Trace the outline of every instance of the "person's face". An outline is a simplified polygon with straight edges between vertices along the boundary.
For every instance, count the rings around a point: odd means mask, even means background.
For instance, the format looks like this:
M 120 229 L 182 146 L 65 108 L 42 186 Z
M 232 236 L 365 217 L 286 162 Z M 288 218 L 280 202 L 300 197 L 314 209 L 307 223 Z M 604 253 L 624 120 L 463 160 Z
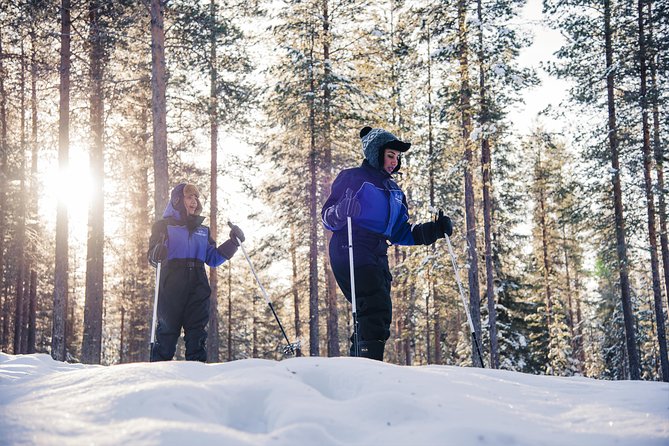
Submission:
M 383 170 L 387 171 L 390 175 L 394 171 L 398 164 L 400 155 L 400 152 L 395 150 L 389 149 L 385 149 L 383 160 L 384 160 L 383 166 Z
M 192 193 L 191 194 L 185 195 L 184 196 L 184 204 L 187 211 L 188 215 L 194 215 L 197 209 L 198 205 L 198 198 L 196 194 Z

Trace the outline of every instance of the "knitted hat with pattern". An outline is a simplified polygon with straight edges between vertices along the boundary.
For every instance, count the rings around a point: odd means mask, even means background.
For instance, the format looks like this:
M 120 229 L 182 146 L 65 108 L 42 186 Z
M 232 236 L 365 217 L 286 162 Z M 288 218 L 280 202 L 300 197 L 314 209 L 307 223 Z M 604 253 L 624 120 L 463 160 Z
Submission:
M 364 157 L 372 166 L 378 169 L 382 169 L 383 165 L 382 158 L 383 158 L 385 149 L 392 149 L 401 152 L 406 152 L 411 147 L 410 143 L 401 141 L 393 134 L 383 129 L 378 128 L 364 127 L 360 132 Z M 395 170 L 399 170 L 399 163 Z

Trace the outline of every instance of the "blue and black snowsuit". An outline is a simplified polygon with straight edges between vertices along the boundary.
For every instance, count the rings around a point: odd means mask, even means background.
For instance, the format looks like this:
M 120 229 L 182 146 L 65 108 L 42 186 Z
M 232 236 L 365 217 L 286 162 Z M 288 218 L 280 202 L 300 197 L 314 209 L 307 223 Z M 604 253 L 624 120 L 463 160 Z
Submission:
M 153 224 L 149 245 L 149 259 L 156 257 L 155 253 L 166 248 L 166 258 L 162 258 L 157 314 L 156 338 L 151 354 L 151 361 L 167 361 L 172 359 L 175 353 L 177 342 L 183 327 L 186 353 L 186 359 L 207 362 L 206 343 L 207 334 L 205 328 L 208 322 L 211 291 L 204 264 L 214 267 L 221 265 L 233 255 L 237 248 L 235 241 L 228 240 L 217 248 L 207 226 L 202 225 L 204 218 L 198 215 L 188 215 L 184 206 L 183 193 L 185 184 L 180 184 L 172 190 L 171 199 L 164 212 L 163 219 Z M 198 201 L 198 210 L 202 209 Z
M 398 245 L 430 244 L 434 242 L 431 223 L 413 225 L 409 224 L 408 207 L 405 195 L 389 173 L 382 169 L 384 148 L 391 148 L 404 152 L 411 144 L 401 142 L 390 133 L 380 129 L 373 129 L 366 138 L 361 132 L 365 159 L 360 167 L 343 170 L 333 182 L 330 195 L 323 207 L 321 214 L 324 226 L 333 233 L 329 247 L 330 261 L 335 278 L 346 299 L 351 303 L 351 292 L 347 224 L 345 219 L 338 218 L 335 208 L 345 195 L 347 189 L 351 189 L 360 204 L 360 215 L 352 219 L 352 230 L 357 312 L 360 356 L 382 360 L 385 342 L 389 338 L 392 315 L 392 305 L 390 295 L 392 278 L 387 257 L 388 242 Z M 351 356 L 354 350 L 351 344 Z

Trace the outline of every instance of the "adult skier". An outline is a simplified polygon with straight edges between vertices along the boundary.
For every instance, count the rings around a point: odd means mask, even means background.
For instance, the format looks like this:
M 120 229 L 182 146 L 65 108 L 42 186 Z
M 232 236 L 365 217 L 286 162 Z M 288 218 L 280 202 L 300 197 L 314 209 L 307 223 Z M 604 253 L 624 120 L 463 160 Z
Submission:
M 401 141 L 393 134 L 381 128 L 364 127 L 360 132 L 364 159 L 361 166 L 341 171 L 333 182 L 330 195 L 323 207 L 321 215 L 324 226 L 333 233 L 329 248 L 330 259 L 335 278 L 346 299 L 351 303 L 351 286 L 349 260 L 347 217 L 352 217 L 353 264 L 358 326 L 358 346 L 359 356 L 382 361 L 385 343 L 389 337 L 392 318 L 392 306 L 390 294 L 392 277 L 390 273 L 387 256 L 388 242 L 399 245 L 429 245 L 446 235 L 452 235 L 452 221 L 440 211 L 435 221 L 411 225 L 409 221 L 408 207 L 405 195 L 392 177 L 401 168 L 401 154 L 410 149 L 411 143 Z M 355 333 L 351 337 L 350 355 L 355 356 Z
M 158 321 L 156 331 L 156 339 L 151 352 L 151 361 L 171 361 L 176 351 L 176 344 L 183 328 L 187 360 L 207 362 L 205 327 L 208 323 L 211 290 L 205 270 L 204 263 L 215 268 L 233 257 L 238 248 L 237 239 L 245 241 L 244 234 L 239 227 L 232 225 L 229 239 L 217 247 L 210 235 L 209 228 L 202 225 L 204 217 L 200 216 L 202 209 L 197 188 L 194 184 L 181 183 L 174 187 L 163 215 L 163 219 L 154 223 L 150 238 L 148 255 L 149 261 L 154 267 L 161 262 L 157 311 Z

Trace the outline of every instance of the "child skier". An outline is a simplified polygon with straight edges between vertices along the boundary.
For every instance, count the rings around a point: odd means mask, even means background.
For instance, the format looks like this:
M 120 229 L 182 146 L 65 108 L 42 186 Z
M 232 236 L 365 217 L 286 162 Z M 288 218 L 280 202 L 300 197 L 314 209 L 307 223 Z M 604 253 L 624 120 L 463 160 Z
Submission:
M 194 360 L 203 362 L 207 360 L 205 327 L 208 323 L 211 290 L 203 264 L 215 267 L 232 258 L 238 248 L 237 239 L 244 241 L 245 237 L 240 228 L 233 225 L 229 239 L 217 247 L 209 232 L 209 228 L 201 224 L 205 218 L 199 215 L 202 210 L 197 187 L 191 184 L 181 183 L 173 189 L 162 219 L 153 224 L 148 253 L 149 262 L 154 266 L 162 262 L 158 298 L 156 339 L 151 352 L 151 361 L 170 361 L 175 353 L 177 341 L 183 327 L 187 360 Z
M 351 291 L 347 223 L 347 216 L 352 218 L 352 230 L 356 301 L 358 325 L 358 347 L 360 356 L 383 361 L 385 341 L 389 338 L 392 315 L 392 305 L 390 295 L 392 279 L 389 268 L 387 255 L 388 241 L 400 245 L 428 245 L 445 236 L 452 234 L 452 221 L 440 211 L 435 221 L 413 225 L 409 223 L 407 200 L 399 187 L 390 176 L 399 171 L 401 164 L 401 154 L 409 149 L 411 144 L 400 140 L 388 131 L 378 128 L 365 127 L 360 132 L 364 157 L 362 166 L 341 171 L 332 184 L 330 196 L 323 206 L 321 215 L 325 227 L 333 233 L 329 248 L 331 264 L 337 283 L 347 299 L 351 303 Z M 354 338 L 352 334 L 350 354 L 355 355 Z

